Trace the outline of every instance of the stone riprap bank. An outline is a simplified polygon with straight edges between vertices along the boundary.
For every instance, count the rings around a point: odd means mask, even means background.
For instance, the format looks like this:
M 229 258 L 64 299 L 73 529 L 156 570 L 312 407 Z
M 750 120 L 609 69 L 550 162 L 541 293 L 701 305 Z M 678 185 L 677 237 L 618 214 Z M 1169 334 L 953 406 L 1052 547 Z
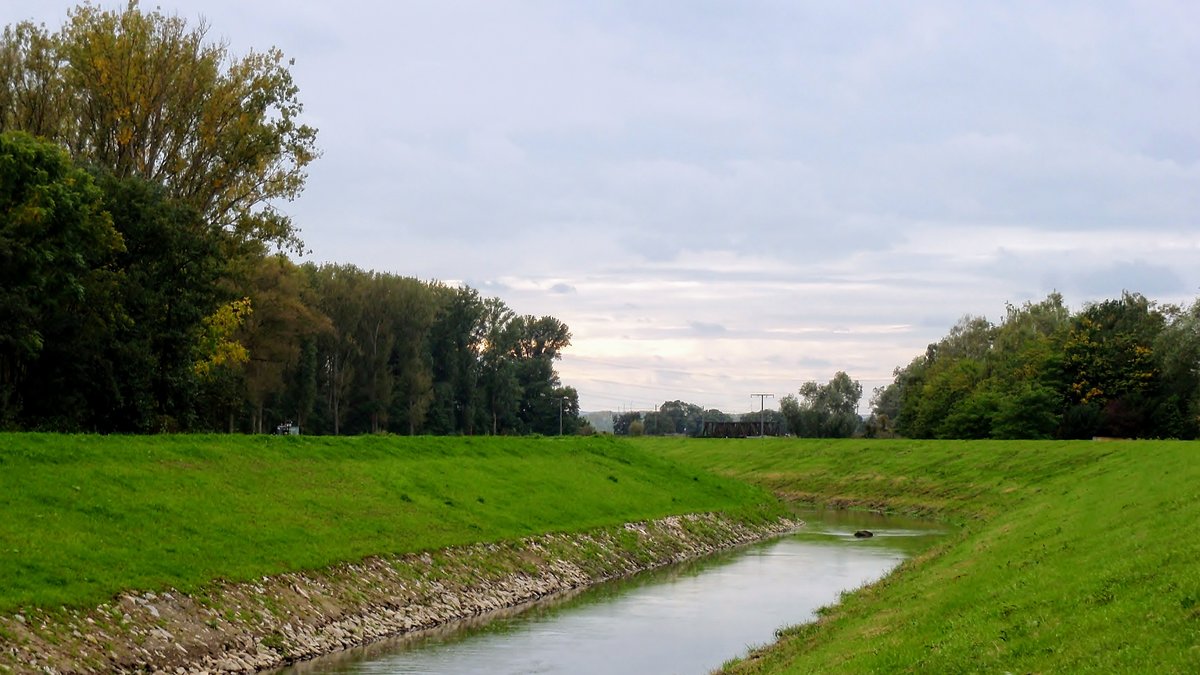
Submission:
M 37 610 L 0 617 L 0 671 L 38 673 L 168 672 L 175 673 L 254 672 L 529 602 L 546 596 L 697 557 L 794 530 L 802 524 L 789 518 L 758 522 L 716 514 L 692 514 L 579 533 L 549 534 L 512 542 L 487 543 L 395 557 L 381 556 L 310 572 L 287 573 L 250 582 L 215 584 L 191 596 L 173 591 L 125 593 L 106 604 L 87 610 Z

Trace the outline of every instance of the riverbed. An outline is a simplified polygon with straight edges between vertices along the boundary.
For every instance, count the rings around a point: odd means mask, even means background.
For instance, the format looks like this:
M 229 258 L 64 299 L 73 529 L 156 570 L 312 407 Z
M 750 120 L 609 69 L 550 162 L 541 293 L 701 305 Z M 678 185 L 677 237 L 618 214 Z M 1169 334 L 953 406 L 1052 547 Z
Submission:
M 942 531 L 928 523 L 861 512 L 801 513 L 807 525 L 798 533 L 702 559 L 473 619 L 307 661 L 279 672 L 288 675 L 438 673 L 527 673 L 620 674 L 707 673 L 755 645 L 771 642 L 777 628 L 814 619 L 817 608 L 836 602 L 840 593 L 876 580 L 927 545 Z M 855 531 L 870 530 L 874 537 L 855 538 Z

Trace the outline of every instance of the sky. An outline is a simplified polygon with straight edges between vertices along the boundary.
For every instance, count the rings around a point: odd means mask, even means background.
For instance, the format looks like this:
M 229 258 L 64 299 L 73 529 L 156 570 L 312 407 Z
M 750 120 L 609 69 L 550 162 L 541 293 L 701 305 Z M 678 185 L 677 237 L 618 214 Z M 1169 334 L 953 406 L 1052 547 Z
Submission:
M 1131 290 L 1163 303 L 1192 303 L 1200 291 L 1200 5 L 1186 1 L 824 2 L 797 0 L 557 1 L 159 0 L 141 5 L 206 23 L 235 55 L 276 46 L 295 61 L 292 72 L 323 156 L 312 165 L 304 194 L 283 207 L 298 227 L 313 260 L 469 285 L 524 314 L 553 315 L 569 325 L 574 339 L 558 366 L 563 382 L 578 389 L 581 410 L 645 410 L 675 398 L 732 413 L 759 409 L 758 393 L 772 393 L 767 408 L 808 381 L 828 382 L 838 370 L 863 383 L 863 411 L 872 393 L 967 314 L 1000 321 L 1007 307 L 1061 292 L 1072 310 Z M 52 0 L 3 0 L 0 23 L 32 19 L 56 30 L 75 3 Z

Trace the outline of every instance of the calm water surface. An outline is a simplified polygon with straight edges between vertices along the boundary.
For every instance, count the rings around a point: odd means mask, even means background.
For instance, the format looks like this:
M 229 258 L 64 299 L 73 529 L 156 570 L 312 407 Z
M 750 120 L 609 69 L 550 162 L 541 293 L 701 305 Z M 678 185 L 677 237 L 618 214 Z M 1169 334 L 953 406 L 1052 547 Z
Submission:
M 836 602 L 840 593 L 880 578 L 903 560 L 926 546 L 939 531 L 928 523 L 855 512 L 801 513 L 808 525 L 800 533 L 698 561 L 612 583 L 507 612 L 324 657 L 280 671 L 292 675 L 323 673 L 358 674 L 443 673 L 682 674 L 706 674 L 731 658 L 745 654 L 747 647 L 771 642 L 777 628 L 814 619 L 816 608 Z M 877 534 L 871 539 L 854 539 L 853 531 L 866 528 Z

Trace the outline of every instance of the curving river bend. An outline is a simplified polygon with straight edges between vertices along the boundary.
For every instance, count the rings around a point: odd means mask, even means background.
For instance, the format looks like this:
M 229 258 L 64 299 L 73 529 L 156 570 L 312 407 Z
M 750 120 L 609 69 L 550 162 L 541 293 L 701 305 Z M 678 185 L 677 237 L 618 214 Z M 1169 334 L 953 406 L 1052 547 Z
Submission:
M 801 513 L 807 527 L 797 534 L 555 598 L 473 620 L 324 657 L 279 671 L 288 675 L 339 674 L 466 673 L 513 674 L 537 673 L 610 674 L 708 673 L 730 658 L 744 655 L 747 647 L 772 642 L 776 628 L 815 619 L 815 609 L 836 602 L 841 593 L 877 579 L 930 543 L 941 531 L 928 523 L 861 512 Z M 877 536 L 856 540 L 854 531 L 867 528 Z

